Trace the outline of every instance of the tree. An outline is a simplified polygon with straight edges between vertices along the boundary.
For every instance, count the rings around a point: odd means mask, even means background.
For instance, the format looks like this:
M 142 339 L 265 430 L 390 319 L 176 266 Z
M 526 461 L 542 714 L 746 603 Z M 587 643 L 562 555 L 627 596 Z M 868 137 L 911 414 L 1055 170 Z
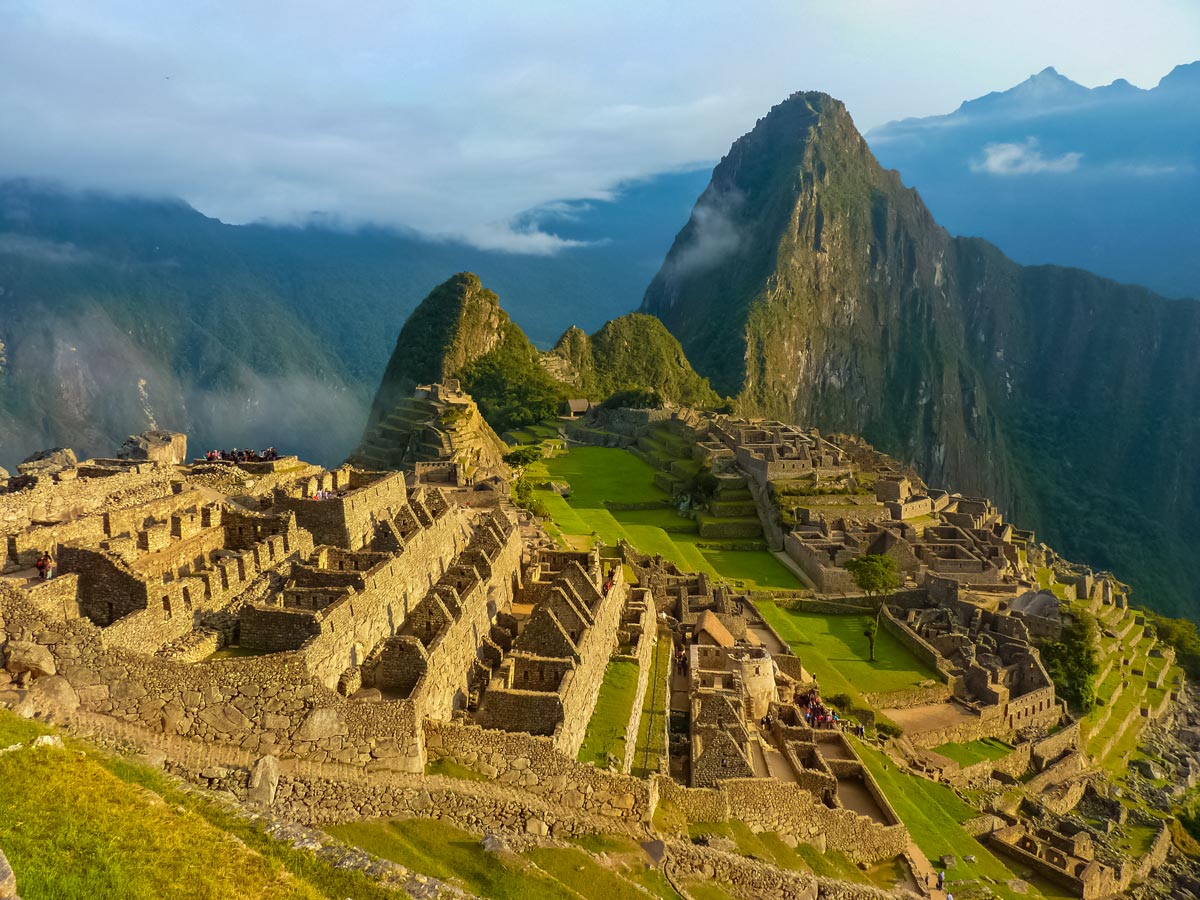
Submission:
M 871 599 L 876 608 L 876 612 L 874 620 L 863 633 L 869 640 L 869 659 L 875 662 L 875 643 L 880 620 L 887 596 L 900 587 L 902 581 L 894 560 L 889 556 L 878 554 L 867 554 L 847 561 L 845 568 L 850 572 L 857 587 Z
M 515 469 L 523 468 L 542 459 L 544 453 L 539 446 L 518 446 L 503 456 L 503 460 L 506 464 Z

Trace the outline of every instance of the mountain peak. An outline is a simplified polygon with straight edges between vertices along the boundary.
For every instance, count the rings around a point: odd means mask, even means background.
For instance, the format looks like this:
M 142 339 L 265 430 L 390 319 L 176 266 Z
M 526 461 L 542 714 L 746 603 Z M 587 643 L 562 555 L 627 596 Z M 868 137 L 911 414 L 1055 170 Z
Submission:
M 1200 60 L 1189 63 L 1177 65 L 1166 75 L 1160 80 L 1158 88 L 1195 90 L 1200 88 Z
M 469 363 L 492 350 L 501 340 L 510 318 L 500 307 L 498 295 L 483 286 L 479 276 L 469 272 L 459 272 L 433 289 L 411 314 L 402 328 L 372 407 L 369 424 L 375 424 L 391 412 L 397 403 L 407 399 L 417 385 L 438 382 L 455 376 Z

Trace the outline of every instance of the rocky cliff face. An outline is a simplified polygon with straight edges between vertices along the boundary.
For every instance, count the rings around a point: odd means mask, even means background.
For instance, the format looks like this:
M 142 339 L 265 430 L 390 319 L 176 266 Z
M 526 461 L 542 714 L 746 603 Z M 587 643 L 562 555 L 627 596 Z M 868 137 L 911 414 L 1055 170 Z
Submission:
M 775 107 L 725 156 L 646 294 L 642 310 L 658 316 L 678 338 L 695 366 L 745 411 L 863 434 L 877 446 L 916 465 L 931 483 L 990 494 L 1021 522 L 1032 524 L 1064 552 L 1116 570 L 1144 590 L 1143 601 L 1177 610 L 1200 589 L 1200 580 L 1181 569 L 1189 549 L 1180 533 L 1200 508 L 1200 471 L 1191 463 L 1200 444 L 1200 306 L 1171 301 L 1076 270 L 1018 266 L 985 241 L 953 237 L 935 223 L 919 196 L 878 165 L 841 103 L 823 94 L 805 92 Z

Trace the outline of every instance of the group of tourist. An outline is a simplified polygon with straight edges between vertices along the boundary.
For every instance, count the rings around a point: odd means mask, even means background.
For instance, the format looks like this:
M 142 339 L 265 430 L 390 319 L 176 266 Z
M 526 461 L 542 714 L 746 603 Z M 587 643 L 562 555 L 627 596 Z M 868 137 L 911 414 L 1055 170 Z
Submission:
M 273 446 L 260 453 L 252 449 L 246 449 L 240 450 L 234 447 L 232 451 L 222 450 L 211 450 L 206 453 L 205 458 L 207 462 L 232 462 L 236 463 L 249 462 L 267 462 L 279 460 L 279 455 Z
M 804 710 L 805 721 L 812 729 L 833 729 L 841 727 L 841 720 L 836 710 L 826 706 L 823 702 L 818 691 L 814 688 L 797 698 L 797 705 Z
M 682 647 L 675 653 L 675 671 L 679 674 L 686 676 L 688 673 L 688 667 L 689 665 L 687 655 L 686 648 Z
M 44 581 L 48 580 L 54 577 L 56 564 L 52 556 L 48 551 L 44 551 L 36 561 L 35 566 L 38 573 L 39 580 Z
M 314 492 L 311 499 L 318 501 L 325 501 L 332 500 L 340 496 L 340 493 L 326 489 L 322 489 Z

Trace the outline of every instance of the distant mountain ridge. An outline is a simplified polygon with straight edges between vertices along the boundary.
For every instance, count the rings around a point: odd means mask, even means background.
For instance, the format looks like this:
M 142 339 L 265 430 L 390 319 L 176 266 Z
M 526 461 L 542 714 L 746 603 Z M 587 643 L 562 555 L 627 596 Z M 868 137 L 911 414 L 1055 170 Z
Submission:
M 1200 582 L 1187 564 L 1191 544 L 1183 535 L 1200 510 L 1200 472 L 1194 463 L 1200 448 L 1200 303 L 1172 301 L 1071 268 L 1019 266 L 985 240 L 953 237 L 936 222 L 919 195 L 878 164 L 841 103 L 821 93 L 801 93 L 776 106 L 724 156 L 645 296 L 642 310 L 663 319 L 694 365 L 722 393 L 733 394 L 740 411 L 862 434 L 880 449 L 916 465 L 931 484 L 984 493 L 1073 558 L 1112 569 L 1141 589 L 1142 600 L 1164 609 L 1194 611 Z
M 1193 211 L 1200 205 L 1200 61 L 1177 66 L 1150 89 L 1139 88 L 1122 79 L 1094 88 L 1083 87 L 1050 67 L 1011 88 L 966 101 L 950 114 L 891 122 L 865 135 L 882 166 L 899 170 L 906 183 L 918 189 L 940 223 L 955 233 L 984 236 L 1021 263 L 1075 265 L 1121 281 L 1142 284 L 1171 297 L 1200 298 L 1200 225 Z
M 538 228 L 584 244 L 545 258 L 494 252 L 396 230 L 222 224 L 180 201 L 120 197 L 19 181 L 0 182 L 0 413 L 0 464 L 10 468 L 35 449 L 66 444 L 86 455 L 111 453 L 127 435 L 157 425 L 188 431 L 196 447 L 278 445 L 317 461 L 334 463 L 354 448 L 399 327 L 418 302 L 451 272 L 476 269 L 504 292 L 506 304 L 536 342 L 549 347 L 570 324 L 592 329 L 635 306 L 708 174 L 677 172 L 618 187 L 611 200 L 566 201 L 523 214 L 516 227 Z

